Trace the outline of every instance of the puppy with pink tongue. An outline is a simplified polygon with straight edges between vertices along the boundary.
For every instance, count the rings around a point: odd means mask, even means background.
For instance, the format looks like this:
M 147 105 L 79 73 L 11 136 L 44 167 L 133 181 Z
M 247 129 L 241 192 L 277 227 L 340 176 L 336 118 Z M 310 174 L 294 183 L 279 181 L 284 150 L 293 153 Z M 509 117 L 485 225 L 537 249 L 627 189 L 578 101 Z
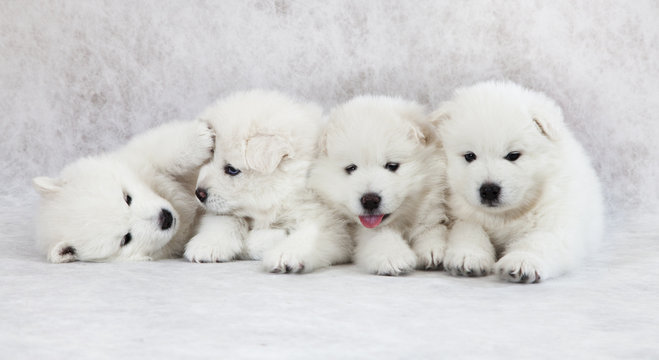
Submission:
M 438 269 L 442 263 L 446 245 L 448 219 L 445 210 L 446 187 L 445 182 L 445 160 L 440 143 L 432 127 L 427 121 L 424 108 L 414 102 L 383 96 L 365 96 L 355 98 L 333 110 L 320 140 L 320 153 L 310 173 L 309 184 L 328 204 L 343 214 L 351 225 L 351 231 L 356 242 L 353 261 L 369 272 L 381 275 L 397 275 L 417 269 Z

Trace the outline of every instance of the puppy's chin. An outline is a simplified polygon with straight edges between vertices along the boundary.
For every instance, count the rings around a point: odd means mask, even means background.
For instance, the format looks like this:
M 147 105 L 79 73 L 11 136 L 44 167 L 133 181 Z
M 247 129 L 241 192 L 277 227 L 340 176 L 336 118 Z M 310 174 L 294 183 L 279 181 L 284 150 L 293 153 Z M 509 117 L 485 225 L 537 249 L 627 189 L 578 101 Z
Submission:
M 209 212 L 213 213 L 217 215 L 229 215 L 235 211 L 234 209 L 230 207 L 223 203 L 211 203 L 213 202 L 209 203 L 202 204 L 204 209 Z
M 221 208 L 210 206 L 205 206 L 206 211 L 218 215 L 232 215 L 235 211 L 229 208 Z
M 510 210 L 510 208 L 504 204 L 500 203 L 491 204 L 485 203 L 479 203 L 478 206 L 479 209 L 484 212 L 495 214 L 499 213 L 503 213 L 509 210 Z
M 515 218 L 519 216 L 528 210 L 527 204 L 521 203 L 499 202 L 494 204 L 480 203 L 474 204 L 473 202 L 469 202 L 472 207 L 479 212 L 493 216 L 505 218 Z

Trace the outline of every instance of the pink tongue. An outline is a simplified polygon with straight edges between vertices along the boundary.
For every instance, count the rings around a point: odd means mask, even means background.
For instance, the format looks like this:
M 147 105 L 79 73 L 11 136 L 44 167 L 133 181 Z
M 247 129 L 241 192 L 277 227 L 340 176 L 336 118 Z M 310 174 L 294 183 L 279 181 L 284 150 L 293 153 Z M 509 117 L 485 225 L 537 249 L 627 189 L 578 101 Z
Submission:
M 384 216 L 384 214 L 379 215 L 359 216 L 359 218 L 363 226 L 367 228 L 374 228 L 380 224 Z

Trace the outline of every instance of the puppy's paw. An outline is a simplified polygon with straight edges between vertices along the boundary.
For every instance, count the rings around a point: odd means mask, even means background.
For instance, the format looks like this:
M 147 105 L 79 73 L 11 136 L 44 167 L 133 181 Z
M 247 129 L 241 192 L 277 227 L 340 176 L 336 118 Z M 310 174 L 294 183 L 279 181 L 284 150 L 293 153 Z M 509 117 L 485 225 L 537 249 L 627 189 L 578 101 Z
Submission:
M 206 122 L 202 121 L 197 121 L 194 136 L 188 150 L 190 153 L 190 162 L 199 165 L 203 164 L 213 156 L 215 145 L 215 136 L 214 132 Z
M 527 252 L 517 251 L 513 251 L 501 258 L 495 265 L 495 273 L 503 280 L 519 283 L 539 283 L 544 276 L 542 268 L 542 261 L 536 256 Z
M 240 239 L 233 239 L 229 237 L 222 238 L 223 234 L 200 233 L 193 237 L 186 246 L 184 257 L 190 261 L 199 263 L 220 262 L 225 262 L 233 260 L 239 255 L 242 249 L 242 245 Z
M 477 249 L 449 249 L 446 253 L 443 262 L 444 269 L 452 275 L 455 276 L 463 276 L 476 277 L 488 275 L 491 271 L 495 261 L 494 257 L 489 253 L 483 250 Z
M 405 242 L 401 241 L 397 243 L 388 245 L 378 249 L 372 249 L 371 254 L 363 254 L 358 261 L 362 267 L 364 267 L 370 272 L 378 275 L 395 276 L 411 272 L 416 268 L 417 262 L 417 256 L 409 247 Z
M 432 270 L 440 269 L 445 255 L 446 247 L 446 243 L 442 241 L 434 241 L 432 242 L 427 242 L 414 244 L 413 249 L 417 257 L 417 269 Z
M 263 266 L 265 270 L 274 273 L 301 273 L 305 271 L 307 261 L 304 259 L 304 255 L 299 253 L 296 249 L 290 248 L 283 248 L 279 247 L 265 253 L 263 259 Z

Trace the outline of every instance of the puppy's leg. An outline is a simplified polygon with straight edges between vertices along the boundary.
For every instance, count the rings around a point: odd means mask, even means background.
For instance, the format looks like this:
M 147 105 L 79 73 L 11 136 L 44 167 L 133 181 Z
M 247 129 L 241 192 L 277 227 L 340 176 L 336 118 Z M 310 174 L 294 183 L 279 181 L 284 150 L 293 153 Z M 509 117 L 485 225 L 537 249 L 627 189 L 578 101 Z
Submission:
M 202 217 L 198 233 L 188 243 L 185 250 L 184 257 L 192 262 L 204 263 L 207 262 L 222 262 L 234 260 L 240 254 L 243 249 L 243 243 L 247 230 L 247 225 L 243 220 L 233 217 L 207 214 Z
M 412 241 L 412 248 L 417 256 L 417 266 L 418 268 L 427 270 L 438 269 L 442 263 L 447 246 L 448 232 L 445 225 L 438 225 L 438 226 L 430 228 L 415 237 Z
M 287 232 L 283 229 L 256 229 L 258 230 L 253 230 L 248 233 L 245 243 L 245 249 L 241 257 L 242 259 L 257 260 L 263 259 L 264 253 L 274 248 L 276 244 L 283 242 L 287 237 Z
M 495 262 L 496 256 L 495 250 L 483 228 L 478 225 L 462 221 L 457 221 L 449 233 L 449 238 L 446 252 L 443 263 L 446 271 L 453 275 L 468 276 L 484 276 L 490 273 Z
M 344 263 L 350 261 L 351 247 L 351 239 L 344 227 L 332 226 L 324 226 L 320 223 L 304 222 L 297 227 L 285 240 L 274 246 L 272 250 L 265 252 L 263 259 L 263 265 L 266 270 L 277 273 L 287 273 L 310 272 L 316 269 L 339 263 Z
M 138 167 L 153 167 L 173 176 L 185 175 L 199 167 L 211 158 L 214 147 L 214 133 L 204 121 L 190 121 L 188 122 L 175 122 L 166 124 L 146 132 L 133 138 L 122 151 L 128 161 L 133 163 Z
M 378 230 L 368 230 L 360 228 L 357 232 L 356 238 L 357 242 L 354 258 L 356 264 L 371 273 L 382 275 L 390 275 L 394 276 L 413 271 L 417 263 L 417 256 L 398 232 L 386 228 Z
M 579 239 L 570 239 L 564 233 L 540 232 L 531 233 L 512 242 L 505 248 L 505 254 L 495 265 L 495 273 L 504 280 L 522 283 L 535 283 L 561 274 L 573 267 L 577 260 L 578 249 L 571 245 L 577 243 Z

